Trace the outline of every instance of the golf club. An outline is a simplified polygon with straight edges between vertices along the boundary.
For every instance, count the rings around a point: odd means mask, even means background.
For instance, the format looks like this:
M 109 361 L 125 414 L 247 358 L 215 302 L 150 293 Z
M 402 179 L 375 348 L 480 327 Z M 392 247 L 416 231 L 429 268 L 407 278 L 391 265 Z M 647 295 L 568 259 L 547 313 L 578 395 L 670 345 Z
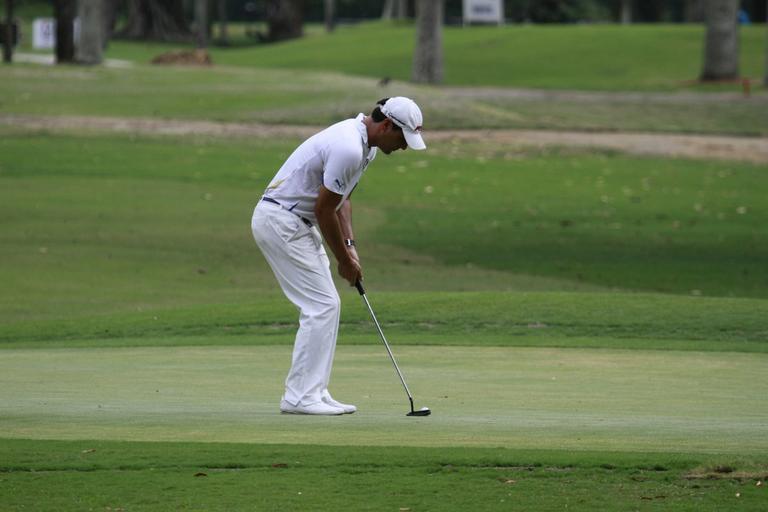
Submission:
M 414 407 L 413 398 L 405 381 L 403 375 L 398 366 L 388 343 L 384 335 L 379 323 L 369 302 L 365 293 L 365 291 L 360 280 L 356 280 L 355 286 L 362 297 L 366 305 L 381 338 L 403 386 L 410 402 L 410 411 L 406 416 L 429 416 L 431 412 L 430 408 L 424 407 L 419 410 L 415 410 Z

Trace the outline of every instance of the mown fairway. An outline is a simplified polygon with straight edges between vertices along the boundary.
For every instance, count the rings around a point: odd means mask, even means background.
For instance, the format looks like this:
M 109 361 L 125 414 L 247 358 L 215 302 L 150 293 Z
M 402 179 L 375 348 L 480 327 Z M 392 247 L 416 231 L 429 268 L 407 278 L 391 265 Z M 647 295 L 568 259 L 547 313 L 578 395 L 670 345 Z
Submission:
M 626 157 L 622 155 L 574 153 L 554 154 L 445 143 L 424 154 L 403 154 L 380 158 L 357 190 L 356 229 L 372 290 L 612 290 L 663 292 L 691 295 L 765 298 L 768 293 L 765 172 L 757 165 Z M 250 214 L 264 186 L 296 142 L 155 138 L 6 135 L 0 140 L 3 230 L 3 277 L 2 316 L 7 320 L 79 313 L 124 312 L 141 308 L 252 301 L 257 290 L 274 292 L 273 277 L 266 271 L 249 233 Z

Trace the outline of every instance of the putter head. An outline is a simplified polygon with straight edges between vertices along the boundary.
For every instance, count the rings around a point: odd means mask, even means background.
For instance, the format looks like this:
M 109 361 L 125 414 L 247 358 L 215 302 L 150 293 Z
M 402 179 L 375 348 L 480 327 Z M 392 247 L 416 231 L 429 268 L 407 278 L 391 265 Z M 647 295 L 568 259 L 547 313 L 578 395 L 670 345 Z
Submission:
M 426 407 L 424 407 L 419 410 L 415 411 L 415 410 L 410 411 L 412 412 L 407 413 L 407 416 L 428 416 L 431 414 L 431 410 Z

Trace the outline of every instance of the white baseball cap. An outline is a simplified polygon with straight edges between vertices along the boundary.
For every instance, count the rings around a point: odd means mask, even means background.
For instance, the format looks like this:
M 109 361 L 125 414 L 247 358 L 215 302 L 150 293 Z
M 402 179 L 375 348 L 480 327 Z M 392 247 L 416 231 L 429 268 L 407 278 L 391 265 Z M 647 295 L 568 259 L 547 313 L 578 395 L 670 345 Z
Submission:
M 381 112 L 403 131 L 407 143 L 409 147 L 415 150 L 423 150 L 427 148 L 421 136 L 422 125 L 423 119 L 421 111 L 416 103 L 412 100 L 406 97 L 392 97 L 385 102 L 380 108 Z

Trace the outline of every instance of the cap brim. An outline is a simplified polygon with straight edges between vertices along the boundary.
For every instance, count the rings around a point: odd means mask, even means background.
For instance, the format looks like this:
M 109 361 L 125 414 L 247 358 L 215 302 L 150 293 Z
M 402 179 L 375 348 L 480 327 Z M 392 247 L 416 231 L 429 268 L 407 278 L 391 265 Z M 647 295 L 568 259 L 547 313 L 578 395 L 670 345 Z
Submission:
M 402 129 L 407 143 L 410 148 L 416 150 L 423 150 L 427 148 L 420 133 L 414 131 L 410 131 L 406 129 Z

